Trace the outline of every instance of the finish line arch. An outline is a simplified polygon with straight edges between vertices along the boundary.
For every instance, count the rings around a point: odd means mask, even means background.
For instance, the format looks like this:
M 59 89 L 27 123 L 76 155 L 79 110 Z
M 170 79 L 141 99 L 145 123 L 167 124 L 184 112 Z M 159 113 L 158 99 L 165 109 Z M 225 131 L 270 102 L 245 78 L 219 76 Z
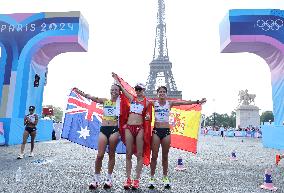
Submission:
M 27 112 L 28 106 L 33 105 L 36 107 L 36 113 L 41 115 L 42 108 L 43 94 L 45 83 L 47 76 L 47 67 L 50 61 L 56 56 L 62 53 L 69 52 L 87 52 L 89 32 L 87 21 L 82 17 L 81 12 L 73 11 L 71 12 L 55 12 L 33 13 L 0 14 L 0 94 L 0 122 L 4 122 L 4 127 L 5 145 L 18 144 L 22 142 L 23 120 L 24 116 Z M 37 141 L 47 140 L 51 140 L 52 122 L 47 120 L 40 120 L 38 124 L 38 132 Z
M 278 149 L 284 149 L 284 11 L 276 9 L 263 9 L 259 10 L 249 9 L 244 9 L 240 10 L 236 9 L 237 10 L 230 10 L 223 20 L 220 25 L 220 37 L 221 53 L 231 53 L 246 52 L 253 53 L 263 58 L 269 66 L 271 74 L 272 96 L 273 101 L 274 125 L 262 125 L 263 137 L 263 146 Z

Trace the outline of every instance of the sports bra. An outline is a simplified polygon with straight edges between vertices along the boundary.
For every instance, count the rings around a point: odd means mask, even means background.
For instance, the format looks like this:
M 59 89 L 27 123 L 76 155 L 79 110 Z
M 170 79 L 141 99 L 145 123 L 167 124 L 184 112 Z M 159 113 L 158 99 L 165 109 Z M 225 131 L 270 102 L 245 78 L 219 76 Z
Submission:
M 155 121 L 158 122 L 169 122 L 170 109 L 170 105 L 168 101 L 166 101 L 166 104 L 162 106 L 159 103 L 159 101 L 155 101 L 154 103 L 155 117 Z

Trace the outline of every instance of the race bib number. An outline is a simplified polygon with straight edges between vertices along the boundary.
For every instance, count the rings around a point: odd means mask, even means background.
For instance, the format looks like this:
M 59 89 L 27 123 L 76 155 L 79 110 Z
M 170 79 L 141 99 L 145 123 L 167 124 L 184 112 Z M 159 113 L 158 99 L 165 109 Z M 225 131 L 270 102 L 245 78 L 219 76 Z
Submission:
M 168 121 L 169 117 L 169 112 L 155 112 L 155 116 L 158 121 Z
M 144 107 L 144 106 L 138 103 L 133 103 L 135 102 L 131 103 L 130 108 L 130 112 L 132 112 L 138 114 L 142 114 Z
M 105 106 L 104 109 L 104 115 L 107 116 L 116 116 L 116 108 L 111 106 Z

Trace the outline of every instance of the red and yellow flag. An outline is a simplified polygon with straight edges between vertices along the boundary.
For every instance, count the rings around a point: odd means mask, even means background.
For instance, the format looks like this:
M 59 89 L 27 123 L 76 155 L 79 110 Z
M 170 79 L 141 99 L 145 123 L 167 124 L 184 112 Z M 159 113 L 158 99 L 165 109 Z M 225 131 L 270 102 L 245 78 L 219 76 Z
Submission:
M 175 106 L 171 108 L 170 116 L 169 120 L 171 132 L 171 147 L 172 147 L 184 150 L 196 154 L 197 152 L 197 142 L 200 124 L 201 116 L 201 105 L 199 104 L 194 104 L 192 105 L 187 105 Z M 153 128 L 154 126 L 154 119 L 152 119 L 152 123 L 151 124 Z M 154 109 L 151 111 L 153 112 L 152 116 L 154 117 Z M 167 99 L 170 100 L 181 100 L 179 99 Z
M 189 105 L 175 106 L 171 108 L 170 118 L 171 140 L 171 146 L 175 148 L 177 148 L 191 152 L 195 154 L 197 153 L 197 143 L 201 117 L 201 105 L 199 104 L 195 104 L 193 105 Z

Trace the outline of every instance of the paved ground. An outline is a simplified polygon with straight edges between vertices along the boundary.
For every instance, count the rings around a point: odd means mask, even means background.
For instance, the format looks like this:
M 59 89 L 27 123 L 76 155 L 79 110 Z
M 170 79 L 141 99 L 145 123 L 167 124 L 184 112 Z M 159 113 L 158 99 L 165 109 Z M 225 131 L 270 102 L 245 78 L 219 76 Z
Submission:
M 112 190 L 107 191 L 101 189 L 94 191 L 88 191 L 88 184 L 92 178 L 92 168 L 96 154 L 95 150 L 89 149 L 65 140 L 36 143 L 36 155 L 32 158 L 27 157 L 21 161 L 16 159 L 20 146 L 0 146 L 0 192 L 40 192 L 44 193 L 67 192 L 79 193 L 84 192 L 171 192 L 179 193 L 190 192 L 205 192 L 203 193 L 228 192 L 248 193 L 257 192 L 268 192 L 258 188 L 263 182 L 265 168 L 273 165 L 273 170 L 272 175 L 274 185 L 279 188 L 277 192 L 284 192 L 284 162 L 283 159 L 278 168 L 274 166 L 274 157 L 278 150 L 266 149 L 262 147 L 261 139 L 239 138 L 227 138 L 224 140 L 220 137 L 200 136 L 197 156 L 175 149 L 171 149 L 170 154 L 170 176 L 174 187 L 170 190 L 164 190 L 161 185 L 155 190 L 148 190 L 146 184 L 149 178 L 149 167 L 144 167 L 142 176 L 141 189 L 137 191 L 126 191 L 121 187 L 125 178 L 125 155 L 117 155 L 117 159 L 114 176 L 116 183 Z M 182 172 L 178 172 L 174 170 L 177 164 L 177 159 L 181 154 L 187 170 Z M 15 173 L 20 165 L 22 168 L 22 178 L 20 182 L 16 182 L 15 177 Z M 233 149 L 236 149 L 236 154 L 239 161 L 230 161 L 229 157 Z M 31 163 L 39 159 L 44 159 L 50 162 L 45 164 Z M 158 174 L 157 176 L 161 177 L 161 163 L 159 159 Z M 107 166 L 107 156 L 103 169 L 105 173 Z M 30 148 L 28 143 L 27 150 Z

